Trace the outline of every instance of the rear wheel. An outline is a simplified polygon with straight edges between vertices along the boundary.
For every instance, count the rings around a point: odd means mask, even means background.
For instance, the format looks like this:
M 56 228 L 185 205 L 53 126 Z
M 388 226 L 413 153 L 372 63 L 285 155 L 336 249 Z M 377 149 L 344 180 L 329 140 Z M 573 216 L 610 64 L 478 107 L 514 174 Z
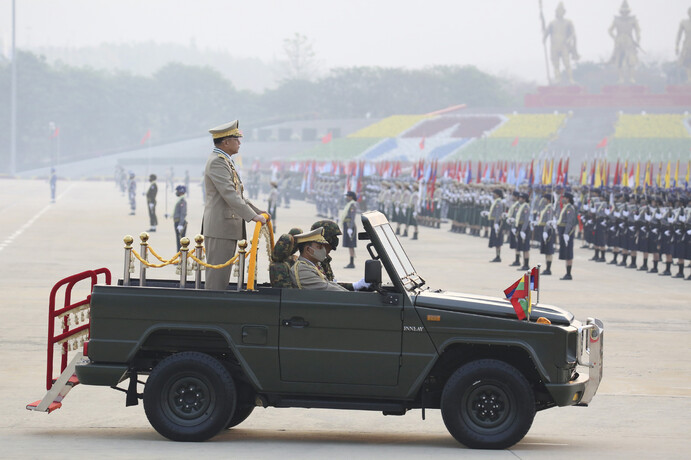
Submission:
M 461 443 L 471 448 L 500 449 L 509 447 L 520 441 L 529 430 L 535 415 L 535 407 L 534 394 L 528 381 L 517 369 L 502 361 L 486 359 L 472 362 L 461 367 L 449 378 L 442 393 L 441 408 L 443 419 L 450 433 Z
M 224 428 L 235 411 L 236 401 L 236 392 L 234 383 L 230 374 L 222 364 L 211 356 L 197 352 L 182 352 L 166 358 L 154 368 L 146 383 L 144 394 L 144 409 L 150 424 L 162 435 L 174 441 L 204 441 L 214 436 Z

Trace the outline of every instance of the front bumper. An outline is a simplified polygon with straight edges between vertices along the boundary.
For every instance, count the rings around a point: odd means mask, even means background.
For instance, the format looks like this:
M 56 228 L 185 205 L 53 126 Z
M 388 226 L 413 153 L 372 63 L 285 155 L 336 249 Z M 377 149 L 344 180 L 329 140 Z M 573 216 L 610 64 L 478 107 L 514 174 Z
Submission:
M 601 381 L 603 374 L 603 350 L 604 326 L 601 320 L 594 318 L 588 318 L 585 326 L 579 327 L 577 345 L 577 354 L 578 364 L 589 368 L 589 377 L 582 396 L 578 402 L 579 405 L 586 405 L 591 401 L 597 390 Z
M 563 384 L 545 384 L 548 390 L 557 406 L 580 405 L 587 406 L 597 391 L 603 375 L 603 341 L 604 327 L 601 320 L 593 318 L 588 318 L 586 324 L 578 327 L 577 346 L 576 352 L 577 364 L 588 368 L 588 375 L 581 374 L 575 379 Z

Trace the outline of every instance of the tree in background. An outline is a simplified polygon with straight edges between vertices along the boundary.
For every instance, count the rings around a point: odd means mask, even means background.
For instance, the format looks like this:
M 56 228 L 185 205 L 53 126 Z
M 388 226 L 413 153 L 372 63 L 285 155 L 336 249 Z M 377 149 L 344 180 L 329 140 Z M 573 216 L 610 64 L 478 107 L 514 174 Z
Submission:
M 291 37 L 283 40 L 283 50 L 287 59 L 284 73 L 282 80 L 313 80 L 317 74 L 318 68 L 318 64 L 312 43 L 306 36 L 296 33 Z

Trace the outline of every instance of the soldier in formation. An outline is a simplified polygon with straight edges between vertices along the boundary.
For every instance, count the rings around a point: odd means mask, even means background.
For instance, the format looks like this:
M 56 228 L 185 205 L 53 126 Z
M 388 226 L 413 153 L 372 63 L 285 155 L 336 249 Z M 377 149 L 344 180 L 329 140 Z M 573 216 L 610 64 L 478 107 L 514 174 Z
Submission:
M 565 260 L 566 268 L 566 274 L 560 280 L 572 280 L 572 274 L 574 237 L 578 221 L 577 214 L 574 204 L 574 195 L 570 192 L 565 192 L 562 197 L 562 206 L 557 223 L 560 244 L 559 247 L 559 260 Z
M 515 216 L 514 223 L 511 230 L 516 239 L 516 252 L 520 261 L 520 255 L 523 255 L 524 264 L 517 270 L 526 270 L 530 269 L 529 263 L 531 234 L 530 225 L 530 212 L 529 195 L 525 192 L 520 192 L 518 199 L 518 205 Z
M 591 260 L 605 262 L 606 246 L 610 249 L 612 256 L 609 265 L 625 267 L 653 274 L 658 273 L 662 276 L 670 276 L 683 279 L 685 264 L 691 255 L 691 235 L 689 199 L 684 190 L 659 190 L 650 195 L 651 190 L 622 188 L 617 187 L 603 192 L 610 195 L 609 200 L 603 198 L 600 190 L 590 190 L 581 210 L 581 216 L 584 222 L 586 244 L 595 248 L 595 255 Z M 676 275 L 671 271 L 675 258 L 678 269 Z M 639 253 L 643 255 L 641 266 L 637 266 Z M 661 271 L 658 267 L 661 260 L 665 265 Z M 652 253 L 652 267 L 649 266 L 649 260 Z M 630 256 L 630 263 L 626 262 Z
M 413 225 L 413 231 L 412 240 L 418 240 L 418 224 L 417 220 L 420 210 L 420 206 L 418 188 L 418 184 L 411 185 L 411 192 L 409 195 L 406 205 L 406 225 L 403 236 L 408 236 L 408 231 L 410 226 Z
M 501 248 L 503 244 L 502 217 L 504 213 L 504 204 L 503 200 L 504 194 L 502 190 L 498 188 L 493 191 L 493 197 L 494 199 L 487 215 L 490 227 L 489 248 L 495 248 L 496 254 L 495 258 L 490 261 L 493 262 L 501 262 Z
M 340 220 L 342 228 L 343 238 L 343 247 L 349 248 L 349 252 L 350 260 L 349 264 L 344 267 L 350 269 L 355 268 L 354 262 L 355 254 L 355 249 L 357 246 L 357 233 L 356 214 L 358 213 L 357 198 L 356 192 L 351 191 L 346 192 L 346 205 L 342 211 L 340 216 Z
M 540 243 L 540 253 L 545 255 L 546 268 L 540 273 L 544 275 L 551 275 L 551 266 L 555 249 L 555 241 L 557 236 L 556 231 L 555 209 L 553 201 L 553 197 L 551 193 L 547 192 L 542 195 L 539 204 L 538 216 L 536 224 L 537 233 Z

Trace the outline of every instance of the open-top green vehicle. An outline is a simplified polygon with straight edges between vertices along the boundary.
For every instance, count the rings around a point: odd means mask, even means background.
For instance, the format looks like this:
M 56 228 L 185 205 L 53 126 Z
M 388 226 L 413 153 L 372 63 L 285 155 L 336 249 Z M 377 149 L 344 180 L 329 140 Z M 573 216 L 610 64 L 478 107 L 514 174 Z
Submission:
M 369 292 L 330 292 L 270 287 L 267 283 L 250 290 L 231 285 L 227 291 L 209 291 L 165 280 L 147 280 L 145 286 L 97 284 L 92 275 L 89 334 L 84 349 L 56 381 L 48 380 L 49 394 L 28 408 L 49 412 L 58 406 L 66 387 L 77 383 L 113 387 L 126 382 L 126 404 L 135 405 L 142 398 L 146 414 L 153 427 L 162 435 L 176 441 L 203 441 L 244 421 L 257 406 L 319 408 L 379 411 L 386 415 L 402 415 L 413 409 L 440 409 L 448 430 L 460 443 L 473 448 L 506 448 L 520 441 L 529 430 L 536 412 L 553 406 L 588 405 L 595 393 L 602 377 L 603 325 L 597 318 L 578 322 L 571 313 L 549 305 L 534 305 L 528 321 L 519 321 L 509 300 L 433 290 L 415 270 L 385 217 L 377 211 L 362 214 L 363 234 L 371 259 L 366 262 L 365 279 L 373 285 Z

